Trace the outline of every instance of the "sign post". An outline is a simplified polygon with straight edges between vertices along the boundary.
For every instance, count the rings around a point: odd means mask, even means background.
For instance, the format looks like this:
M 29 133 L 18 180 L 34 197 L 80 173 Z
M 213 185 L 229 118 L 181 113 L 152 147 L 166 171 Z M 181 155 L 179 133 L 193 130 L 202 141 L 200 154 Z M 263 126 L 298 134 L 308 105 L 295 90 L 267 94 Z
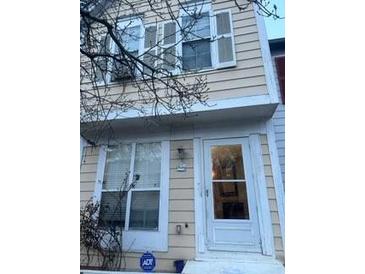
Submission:
M 146 252 L 141 256 L 140 261 L 140 265 L 141 269 L 145 272 L 152 272 L 155 267 L 156 263 L 156 260 L 152 253 L 148 252 Z

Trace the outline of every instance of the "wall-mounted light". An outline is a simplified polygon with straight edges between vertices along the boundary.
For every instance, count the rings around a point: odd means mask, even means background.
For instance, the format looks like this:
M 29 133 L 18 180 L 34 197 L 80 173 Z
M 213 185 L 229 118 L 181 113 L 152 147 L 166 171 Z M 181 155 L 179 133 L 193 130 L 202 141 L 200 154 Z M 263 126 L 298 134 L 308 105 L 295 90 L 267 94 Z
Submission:
M 186 170 L 186 164 L 184 162 L 185 156 L 185 152 L 184 148 L 179 148 L 177 149 L 178 153 L 178 156 L 180 161 L 177 167 L 177 171 L 180 172 L 185 172 Z

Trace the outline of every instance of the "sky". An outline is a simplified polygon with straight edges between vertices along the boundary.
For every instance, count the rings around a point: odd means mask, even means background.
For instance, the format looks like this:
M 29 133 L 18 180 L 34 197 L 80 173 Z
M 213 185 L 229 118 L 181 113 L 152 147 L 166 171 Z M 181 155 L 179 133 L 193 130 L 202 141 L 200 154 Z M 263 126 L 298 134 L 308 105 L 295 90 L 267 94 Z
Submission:
M 265 21 L 268 38 L 268 39 L 272 39 L 285 37 L 285 19 L 279 19 L 275 20 L 271 18 L 266 18 L 265 16 Z M 284 0 L 271 0 L 271 5 L 276 4 L 277 6 L 278 11 L 278 15 L 281 17 L 285 17 L 285 5 Z

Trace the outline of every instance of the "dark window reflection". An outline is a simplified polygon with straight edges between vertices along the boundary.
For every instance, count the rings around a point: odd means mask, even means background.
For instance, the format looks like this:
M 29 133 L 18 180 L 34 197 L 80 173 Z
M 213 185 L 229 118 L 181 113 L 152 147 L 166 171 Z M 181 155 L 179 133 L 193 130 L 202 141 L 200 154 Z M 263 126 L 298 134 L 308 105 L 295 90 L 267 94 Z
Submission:
M 249 213 L 247 197 L 246 184 L 245 182 L 213 182 L 214 204 L 215 219 L 249 219 Z
M 127 192 L 103 192 L 102 194 L 100 208 L 99 221 L 101 226 L 105 226 L 119 228 L 119 229 L 124 228 L 126 207 L 127 196 Z

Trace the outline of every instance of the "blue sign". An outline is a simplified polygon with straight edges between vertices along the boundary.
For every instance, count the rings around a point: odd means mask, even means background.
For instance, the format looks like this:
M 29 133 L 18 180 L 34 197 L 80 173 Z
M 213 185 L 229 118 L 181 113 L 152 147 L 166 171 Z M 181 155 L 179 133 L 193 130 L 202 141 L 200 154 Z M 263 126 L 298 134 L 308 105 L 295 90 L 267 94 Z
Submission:
M 152 271 L 155 267 L 156 263 L 156 259 L 155 258 L 151 253 L 147 252 L 143 254 L 140 259 L 140 266 L 144 271 L 145 272 L 152 272 Z

